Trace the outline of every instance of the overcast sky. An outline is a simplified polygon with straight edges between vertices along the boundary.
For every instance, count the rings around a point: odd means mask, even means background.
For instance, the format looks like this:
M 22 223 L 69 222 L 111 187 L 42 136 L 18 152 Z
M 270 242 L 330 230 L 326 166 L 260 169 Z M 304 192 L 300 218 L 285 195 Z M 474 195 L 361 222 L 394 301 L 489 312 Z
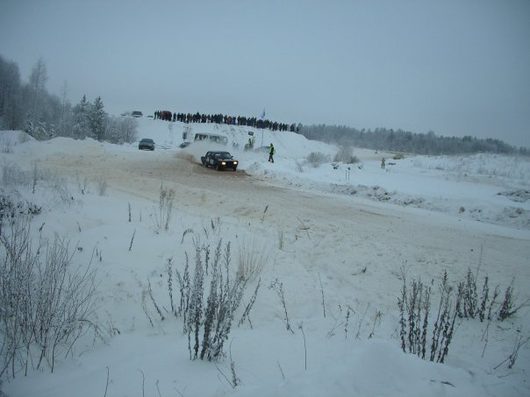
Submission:
M 27 80 L 33 64 L 42 56 L 48 71 L 48 91 L 60 95 L 66 80 L 69 100 L 76 104 L 84 93 L 91 100 L 100 95 L 108 112 L 114 114 L 137 109 L 149 114 L 158 109 L 188 112 L 220 113 L 257 116 L 265 109 L 268 118 L 284 122 L 339 124 L 360 128 L 383 127 L 458 136 L 469 135 L 498 138 L 512 144 L 530 147 L 530 0 L 368 0 L 364 1 L 240 0 L 185 1 L 51 0 L 0 0 L 0 55 L 18 64 L 23 79 Z

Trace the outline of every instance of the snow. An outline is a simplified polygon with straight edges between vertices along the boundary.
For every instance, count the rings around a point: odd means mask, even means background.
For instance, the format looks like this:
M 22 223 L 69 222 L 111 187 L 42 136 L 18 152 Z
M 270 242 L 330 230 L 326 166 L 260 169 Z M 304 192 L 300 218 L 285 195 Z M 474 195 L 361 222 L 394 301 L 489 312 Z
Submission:
M 451 214 L 464 218 L 526 229 L 530 228 L 530 200 L 514 202 L 507 193 L 530 189 L 530 158 L 490 154 L 479 154 L 467 156 L 407 156 L 400 160 L 392 160 L 393 154 L 357 148 L 353 153 L 361 162 L 354 164 L 328 163 L 316 168 L 306 162 L 307 155 L 312 152 L 320 152 L 332 159 L 337 151 L 336 147 L 315 141 L 310 141 L 297 134 L 289 133 L 284 134 L 244 127 L 209 124 L 190 124 L 189 137 L 198 132 L 214 133 L 227 136 L 230 142 L 229 149 L 241 162 L 239 167 L 254 177 L 269 179 L 305 190 L 317 190 L 366 197 L 399 205 L 408 205 Z M 144 133 L 142 137 L 152 137 L 159 147 L 165 149 L 177 149 L 182 140 L 182 132 L 185 126 L 180 123 L 165 123 L 142 118 L 140 128 Z M 254 133 L 256 147 L 263 147 L 273 143 L 276 150 L 274 167 L 265 162 L 269 152 L 262 151 L 262 156 L 240 150 L 248 140 L 248 130 Z M 192 144 L 182 152 L 191 153 L 198 163 L 205 150 L 204 143 Z M 384 170 L 380 166 L 383 156 L 387 164 Z M 237 149 L 230 147 L 235 142 Z
M 9 396 L 104 396 L 129 396 L 134 395 L 187 396 L 529 396 L 530 345 L 523 345 L 513 369 L 499 364 L 511 354 L 518 337 L 529 337 L 530 323 L 527 306 L 506 322 L 481 323 L 477 320 L 460 320 L 445 364 L 432 363 L 400 351 L 397 299 L 401 287 L 400 272 L 437 283 L 443 270 L 455 281 L 470 268 L 490 277 L 491 284 L 514 285 L 519 303 L 528 299 L 530 244 L 530 162 L 528 158 L 483 154 L 447 157 L 405 155 L 405 159 L 393 160 L 394 154 L 354 148 L 359 164 L 332 163 L 337 147 L 308 140 L 297 134 L 223 125 L 171 123 L 140 117 L 138 138 L 153 138 L 157 146 L 154 152 L 139 151 L 136 144 L 118 145 L 62 137 L 40 143 L 13 131 L 0 131 L 0 164 L 4 169 L 1 191 L 43 207 L 33 222 L 33 233 L 43 224 L 43 237 L 64 236 L 70 240 L 76 264 L 92 262 L 98 269 L 98 306 L 95 312 L 104 332 L 101 339 L 88 334 L 67 357 L 61 356 L 53 374 L 46 369 L 4 382 L 3 391 Z M 157 301 L 167 309 L 169 303 L 165 273 L 169 258 L 177 268 L 183 266 L 185 252 L 193 253 L 192 237 L 185 232 L 191 228 L 196 236 L 215 244 L 221 237 L 232 244 L 234 263 L 240 251 L 251 247 L 266 258 L 260 291 L 251 315 L 252 323 L 233 328 L 225 348 L 228 357 L 216 363 L 189 360 L 186 336 L 182 335 L 182 322 L 170 316 L 162 322 L 151 307 L 152 328 L 142 306 L 142 293 L 150 280 Z M 215 147 L 206 143 L 194 143 L 180 150 L 183 131 L 225 134 L 229 140 L 228 150 L 241 162 L 237 173 L 206 170 L 197 165 L 205 151 Z M 156 226 L 160 184 L 175 191 L 174 214 L 168 231 Z M 286 329 L 282 307 L 275 291 L 269 287 L 274 280 L 282 281 L 293 334 Z M 267 151 L 244 151 L 251 130 L 257 147 L 275 144 L 275 162 L 269 164 Z M 315 168 L 305 160 L 311 151 L 328 155 L 330 160 Z M 234 389 L 229 384 L 231 358 L 242 383 Z M 35 166 L 41 175 L 36 194 L 32 194 L 31 177 Z M 243 300 L 247 302 L 257 283 L 255 279 Z M 320 284 L 324 290 L 326 313 L 324 318 Z M 386 158 L 386 169 L 381 169 L 381 157 Z M 346 324 L 347 308 L 352 315 Z

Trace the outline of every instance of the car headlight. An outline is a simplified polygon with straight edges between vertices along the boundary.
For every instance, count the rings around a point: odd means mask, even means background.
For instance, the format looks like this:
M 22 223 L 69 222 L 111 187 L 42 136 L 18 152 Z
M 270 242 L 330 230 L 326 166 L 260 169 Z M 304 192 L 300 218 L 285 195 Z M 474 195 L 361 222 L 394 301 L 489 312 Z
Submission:
M 238 161 L 234 161 L 233 164 L 236 165 L 238 164 Z
M 222 160 L 221 165 L 226 165 L 226 163 L 227 162 L 223 161 Z

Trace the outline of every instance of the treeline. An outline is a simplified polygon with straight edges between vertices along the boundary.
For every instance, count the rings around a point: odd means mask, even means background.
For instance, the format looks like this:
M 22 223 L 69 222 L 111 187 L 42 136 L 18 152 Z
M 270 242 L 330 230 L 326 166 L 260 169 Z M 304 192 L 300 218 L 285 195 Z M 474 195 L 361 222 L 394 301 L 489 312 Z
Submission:
M 360 130 L 345 126 L 311 125 L 301 127 L 299 132 L 309 139 L 323 141 L 329 143 L 378 150 L 395 151 L 429 155 L 437 155 L 464 154 L 484 152 L 506 154 L 518 154 L 530 156 L 530 149 L 522 147 L 517 148 L 497 139 L 481 139 L 469 136 L 459 137 L 453 137 L 437 136 L 433 131 L 426 134 L 420 133 L 414 133 L 407 131 L 382 128 Z
M 136 140 L 137 130 L 136 120 L 128 118 L 119 118 L 110 116 L 105 112 L 102 98 L 98 97 L 90 103 L 84 95 L 79 103 L 73 106 L 66 98 L 66 84 L 61 98 L 47 92 L 46 83 L 48 78 L 45 64 L 41 58 L 32 69 L 28 82 L 22 82 L 17 64 L 6 60 L 0 55 L 0 129 L 15 130 L 23 130 L 37 139 L 48 139 L 59 136 L 80 139 L 88 137 L 101 141 L 105 140 L 114 143 L 132 142 Z

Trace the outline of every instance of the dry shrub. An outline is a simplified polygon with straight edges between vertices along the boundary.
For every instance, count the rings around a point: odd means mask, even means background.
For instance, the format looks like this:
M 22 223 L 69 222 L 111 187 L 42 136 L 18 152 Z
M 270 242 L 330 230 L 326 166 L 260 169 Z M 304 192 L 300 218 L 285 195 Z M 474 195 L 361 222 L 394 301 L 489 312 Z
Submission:
M 359 162 L 359 159 L 355 156 L 353 154 L 353 148 L 350 146 L 343 146 L 341 147 L 340 147 L 334 158 L 334 162 L 341 162 L 347 164 L 354 164 Z
M 268 260 L 268 256 L 266 247 L 258 244 L 254 239 L 247 241 L 243 241 L 239 249 L 239 259 L 237 272 L 238 276 L 249 282 L 255 281 L 261 274 Z
M 312 152 L 306 158 L 307 162 L 315 168 L 319 167 L 322 163 L 329 162 L 330 160 L 329 156 L 326 155 L 320 152 Z

